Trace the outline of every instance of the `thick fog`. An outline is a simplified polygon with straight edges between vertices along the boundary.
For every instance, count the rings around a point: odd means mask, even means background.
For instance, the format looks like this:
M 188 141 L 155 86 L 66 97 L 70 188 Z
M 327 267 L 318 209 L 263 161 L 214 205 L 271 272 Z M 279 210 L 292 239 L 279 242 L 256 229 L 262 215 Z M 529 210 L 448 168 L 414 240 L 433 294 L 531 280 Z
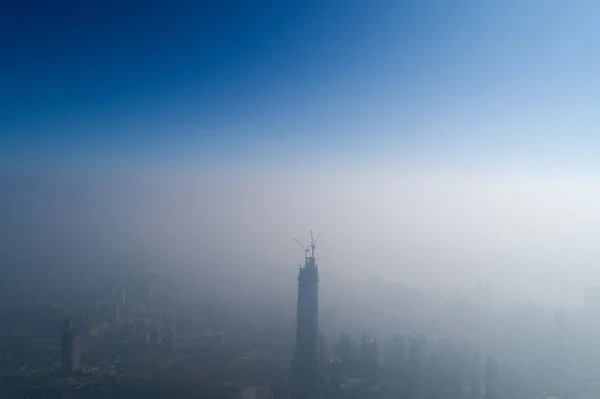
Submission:
M 260 169 L 167 168 L 163 171 L 81 171 L 74 173 L 44 173 L 4 177 L 2 183 L 0 232 L 3 257 L 49 270 L 59 264 L 81 269 L 120 266 L 187 268 L 195 269 L 226 268 L 234 274 L 273 270 L 295 277 L 295 268 L 303 261 L 303 253 L 293 240 L 294 236 L 307 245 L 310 229 L 324 232 L 317 250 L 323 276 L 358 279 L 379 277 L 389 281 L 400 281 L 417 287 L 471 289 L 479 281 L 493 281 L 497 290 L 506 294 L 555 303 L 581 303 L 583 286 L 600 278 L 596 240 L 600 232 L 600 212 L 596 211 L 600 198 L 600 190 L 593 177 L 555 176 L 521 173 L 453 173 L 362 170 L 355 168 L 303 173 L 289 168 L 270 172 Z

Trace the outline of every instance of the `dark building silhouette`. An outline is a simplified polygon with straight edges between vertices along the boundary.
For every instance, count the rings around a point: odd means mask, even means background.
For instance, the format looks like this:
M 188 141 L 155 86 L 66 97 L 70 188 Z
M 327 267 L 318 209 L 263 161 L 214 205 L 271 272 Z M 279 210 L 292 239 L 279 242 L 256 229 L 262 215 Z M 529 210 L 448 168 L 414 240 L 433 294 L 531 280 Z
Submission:
M 62 334 L 61 351 L 62 351 L 61 355 L 62 367 L 65 373 L 70 374 L 77 370 L 79 366 L 79 351 L 77 338 L 73 330 L 73 323 L 71 317 L 65 319 Z
M 405 338 L 398 334 L 394 334 L 391 338 L 386 344 L 385 349 L 385 361 L 389 367 L 396 368 L 402 365 L 405 360 L 406 356 L 406 347 Z
M 330 389 L 335 393 L 339 393 L 341 386 L 343 378 L 343 367 L 341 359 L 334 357 L 330 357 L 330 363 L 329 367 L 331 371 L 330 385 Z
M 176 345 L 175 340 L 175 327 L 171 325 L 170 325 L 168 326 L 167 326 L 164 339 L 164 343 L 166 347 L 170 349 L 174 349 Z
M 340 358 L 342 365 L 343 375 L 347 377 L 356 377 L 358 373 L 358 357 L 356 344 L 350 336 L 344 333 L 341 333 L 339 343 L 336 348 L 336 356 Z
M 379 352 L 379 347 L 375 338 L 364 334 L 361 339 L 361 366 L 362 376 L 370 383 L 375 383 L 378 378 Z
M 159 345 L 161 340 L 160 331 L 158 328 L 154 328 L 150 333 L 150 344 L 155 345 Z
M 295 387 L 293 395 L 294 399 L 314 399 L 319 397 L 319 338 L 318 285 L 319 280 L 318 269 L 314 255 L 315 245 L 315 239 L 311 243 L 312 254 L 308 255 L 309 251 L 305 249 L 305 264 L 300 267 L 298 279 L 296 342 L 294 361 L 294 377 Z
M 119 286 L 113 289 L 113 302 L 117 303 L 119 304 L 122 311 L 126 310 L 126 306 L 127 298 L 125 289 L 121 286 Z
M 412 335 L 409 340 L 409 360 L 414 361 L 420 362 L 421 364 L 425 364 L 427 357 L 427 339 L 422 335 Z
M 203 315 L 204 317 L 204 322 L 209 325 L 213 325 L 217 323 L 218 321 L 218 310 L 216 305 L 214 304 L 209 304 L 204 307 Z
M 406 360 L 406 345 L 405 338 L 399 334 L 395 334 L 385 342 L 384 349 L 384 359 L 383 367 L 380 371 L 379 377 L 382 384 L 392 391 L 396 393 L 393 397 L 401 397 L 401 393 L 405 390 L 406 380 L 405 376 L 406 370 L 405 364 Z

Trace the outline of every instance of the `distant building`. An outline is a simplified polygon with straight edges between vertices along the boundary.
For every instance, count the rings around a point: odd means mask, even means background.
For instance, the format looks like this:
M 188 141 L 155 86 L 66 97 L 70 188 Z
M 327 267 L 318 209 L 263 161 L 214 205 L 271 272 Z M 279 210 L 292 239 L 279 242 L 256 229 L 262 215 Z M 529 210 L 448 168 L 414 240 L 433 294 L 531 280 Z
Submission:
M 173 349 L 175 348 L 175 328 L 172 326 L 170 326 L 166 328 L 166 332 L 164 338 L 164 343 L 168 348 Z
M 126 309 L 126 299 L 127 301 L 126 293 L 125 289 L 122 287 L 118 287 L 114 289 L 113 294 L 113 300 L 114 302 L 119 304 L 121 309 L 124 310 Z
M 256 315 L 260 314 L 262 310 L 261 303 L 259 299 L 254 298 L 248 300 L 248 309 L 250 314 L 252 315 Z
M 120 319 L 120 304 L 113 302 L 105 302 L 107 301 L 98 303 L 97 310 L 97 321 L 105 321 L 114 324 L 118 323 Z
M 427 341 L 425 337 L 421 335 L 414 336 L 414 335 L 410 337 L 409 344 L 409 360 L 420 363 L 421 364 L 425 364 L 427 357 Z
M 395 369 L 399 367 L 405 360 L 406 356 L 406 345 L 404 337 L 396 333 L 387 343 L 385 350 L 385 361 L 390 367 Z
M 79 350 L 78 341 L 73 329 L 73 323 L 71 317 L 65 319 L 62 333 L 61 346 L 61 357 L 62 367 L 65 373 L 70 374 L 76 371 L 79 367 Z
M 139 318 L 134 321 L 134 329 L 136 333 L 147 332 L 151 331 L 150 330 L 150 320 L 142 318 Z
M 215 349 L 223 349 L 225 346 L 225 334 L 222 332 L 206 332 L 202 338 L 202 342 L 206 345 Z
M 150 344 L 155 345 L 155 346 L 160 344 L 161 340 L 160 331 L 158 328 L 154 328 L 150 333 Z
M 337 344 L 336 356 L 340 358 L 343 368 L 343 375 L 347 377 L 356 377 L 358 374 L 358 353 L 357 347 L 353 339 L 348 335 L 343 332 L 340 336 L 340 340 L 338 346 Z
M 209 324 L 210 325 L 217 323 L 218 319 L 218 313 L 217 306 L 214 304 L 209 304 L 204 307 L 203 317 L 205 322 Z
M 377 341 L 373 336 L 363 335 L 361 339 L 361 369 L 362 375 L 369 383 L 375 383 L 378 379 L 379 355 L 379 347 Z
M 330 389 L 335 392 L 340 390 L 343 378 L 343 365 L 341 359 L 336 357 L 330 357 L 330 363 L 329 367 L 331 372 L 330 383 Z

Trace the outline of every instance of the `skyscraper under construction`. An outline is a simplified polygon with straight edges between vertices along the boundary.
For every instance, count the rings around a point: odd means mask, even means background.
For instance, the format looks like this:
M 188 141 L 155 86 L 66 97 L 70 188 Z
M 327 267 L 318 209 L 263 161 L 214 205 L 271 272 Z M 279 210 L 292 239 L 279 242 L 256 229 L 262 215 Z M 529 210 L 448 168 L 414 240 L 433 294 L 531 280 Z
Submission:
M 310 250 L 303 248 L 305 252 L 305 264 L 300 267 L 298 281 L 297 320 L 296 345 L 294 359 L 294 399 L 314 399 L 319 398 L 319 338 L 318 289 L 319 275 L 314 252 L 317 240 L 312 239 L 312 231 Z

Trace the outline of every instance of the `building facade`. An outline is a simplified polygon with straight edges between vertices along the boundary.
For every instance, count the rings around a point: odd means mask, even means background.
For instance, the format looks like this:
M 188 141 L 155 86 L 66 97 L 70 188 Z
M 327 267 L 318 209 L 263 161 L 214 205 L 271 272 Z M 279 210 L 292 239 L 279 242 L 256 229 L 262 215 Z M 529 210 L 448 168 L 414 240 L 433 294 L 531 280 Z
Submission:
M 319 324 L 318 301 L 318 269 L 313 251 L 312 256 L 306 256 L 304 265 L 300 267 L 298 279 L 298 291 L 297 310 L 296 343 L 293 368 L 294 368 L 294 399 L 312 399 L 319 398 Z

